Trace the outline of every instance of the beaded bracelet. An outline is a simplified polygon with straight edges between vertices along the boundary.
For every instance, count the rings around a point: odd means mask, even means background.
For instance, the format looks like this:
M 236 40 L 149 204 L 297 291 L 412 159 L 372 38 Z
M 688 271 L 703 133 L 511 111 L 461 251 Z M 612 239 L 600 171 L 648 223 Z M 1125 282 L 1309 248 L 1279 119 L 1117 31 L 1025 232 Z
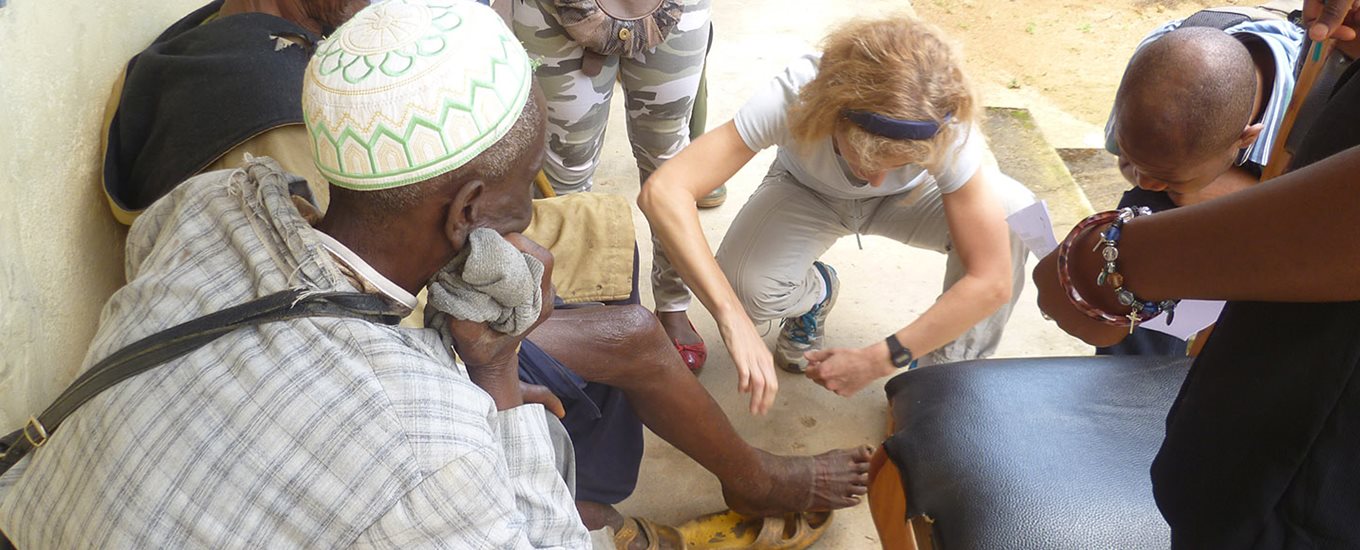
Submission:
M 1090 318 L 1101 323 L 1112 326 L 1124 326 L 1129 322 L 1127 318 L 1110 314 L 1092 305 L 1083 298 L 1072 283 L 1069 265 L 1070 252 L 1073 244 L 1094 227 L 1115 221 L 1118 215 L 1115 211 L 1096 213 L 1078 223 L 1060 245 L 1057 258 L 1059 282 L 1071 304 Z
M 1117 270 L 1118 249 L 1117 244 L 1124 224 L 1136 216 L 1152 214 L 1147 208 L 1125 208 L 1120 210 L 1097 213 L 1081 221 L 1069 234 L 1060 247 L 1057 260 L 1059 280 L 1071 304 L 1091 319 L 1110 326 L 1129 327 L 1130 333 L 1139 322 L 1149 319 L 1165 311 L 1173 311 L 1177 302 L 1173 300 L 1154 302 L 1140 300 L 1130 291 L 1122 286 L 1123 276 Z M 1110 227 L 1100 233 L 1101 239 L 1094 250 L 1101 250 L 1105 265 L 1097 277 L 1097 284 L 1102 286 L 1114 282 L 1116 297 L 1121 304 L 1130 308 L 1130 312 L 1124 316 L 1112 314 L 1092 305 L 1083 298 L 1072 283 L 1069 258 L 1072 245 L 1091 229 L 1109 223 Z
M 1121 235 L 1123 225 L 1137 216 L 1151 215 L 1152 211 L 1146 207 L 1127 207 L 1117 210 L 1115 220 L 1100 234 L 1101 239 L 1092 251 L 1099 250 L 1105 262 L 1104 268 L 1098 273 L 1096 280 L 1098 286 L 1112 286 L 1120 304 L 1130 308 L 1130 313 L 1126 315 L 1129 323 L 1130 331 L 1141 321 L 1148 320 L 1164 312 L 1168 313 L 1168 323 L 1174 319 L 1174 309 L 1179 301 L 1173 300 L 1165 300 L 1158 302 L 1142 300 L 1136 297 L 1133 292 L 1123 286 L 1124 278 L 1117 268 L 1117 260 L 1119 256 L 1118 241 Z

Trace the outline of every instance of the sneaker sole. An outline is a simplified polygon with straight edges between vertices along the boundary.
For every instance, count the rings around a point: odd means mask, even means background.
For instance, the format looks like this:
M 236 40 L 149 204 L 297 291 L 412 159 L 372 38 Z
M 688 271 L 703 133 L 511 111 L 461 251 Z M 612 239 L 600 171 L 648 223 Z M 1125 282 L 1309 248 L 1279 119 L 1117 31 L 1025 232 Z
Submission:
M 697 202 L 696 206 L 701 209 L 709 209 L 719 207 L 725 203 L 726 197 L 714 199 L 705 199 Z
M 722 193 L 712 193 L 704 197 L 697 201 L 696 206 L 702 209 L 714 208 L 720 206 L 725 203 L 727 196 L 725 189 Z

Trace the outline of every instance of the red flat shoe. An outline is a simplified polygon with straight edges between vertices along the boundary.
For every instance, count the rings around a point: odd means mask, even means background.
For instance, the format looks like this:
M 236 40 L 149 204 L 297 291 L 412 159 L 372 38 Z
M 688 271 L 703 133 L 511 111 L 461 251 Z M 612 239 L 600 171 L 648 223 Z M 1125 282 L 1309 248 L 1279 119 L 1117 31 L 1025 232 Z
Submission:
M 698 375 L 706 363 L 707 355 L 707 349 L 706 345 L 702 340 L 696 344 L 680 344 L 677 338 L 672 340 L 683 361 L 692 373 Z M 691 330 L 698 334 L 692 323 L 690 323 Z

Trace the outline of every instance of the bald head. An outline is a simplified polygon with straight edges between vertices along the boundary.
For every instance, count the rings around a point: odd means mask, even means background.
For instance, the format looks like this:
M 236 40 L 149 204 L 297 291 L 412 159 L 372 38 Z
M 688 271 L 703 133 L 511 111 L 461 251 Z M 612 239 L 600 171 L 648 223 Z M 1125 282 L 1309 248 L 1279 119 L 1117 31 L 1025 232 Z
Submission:
M 1123 148 L 1136 148 L 1145 155 L 1186 159 L 1196 159 L 1228 149 L 1240 138 L 1251 117 L 1256 93 L 1256 70 L 1250 53 L 1243 44 L 1223 31 L 1207 28 L 1184 28 L 1170 32 L 1144 47 L 1131 60 L 1118 90 L 1115 102 L 1115 131 Z

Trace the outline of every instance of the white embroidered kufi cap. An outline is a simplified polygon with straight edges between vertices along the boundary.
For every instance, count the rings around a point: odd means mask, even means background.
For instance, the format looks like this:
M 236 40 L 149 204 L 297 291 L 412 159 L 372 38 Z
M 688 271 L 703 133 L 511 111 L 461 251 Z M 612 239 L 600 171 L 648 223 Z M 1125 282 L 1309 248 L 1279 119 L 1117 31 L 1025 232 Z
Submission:
M 532 70 L 527 54 L 499 16 L 490 8 L 469 0 L 389 0 L 363 9 L 319 46 L 306 71 L 302 103 L 305 123 L 313 146 L 314 159 L 321 173 L 333 184 L 355 190 L 379 190 L 420 182 L 463 166 L 504 136 L 517 120 L 529 98 Z

